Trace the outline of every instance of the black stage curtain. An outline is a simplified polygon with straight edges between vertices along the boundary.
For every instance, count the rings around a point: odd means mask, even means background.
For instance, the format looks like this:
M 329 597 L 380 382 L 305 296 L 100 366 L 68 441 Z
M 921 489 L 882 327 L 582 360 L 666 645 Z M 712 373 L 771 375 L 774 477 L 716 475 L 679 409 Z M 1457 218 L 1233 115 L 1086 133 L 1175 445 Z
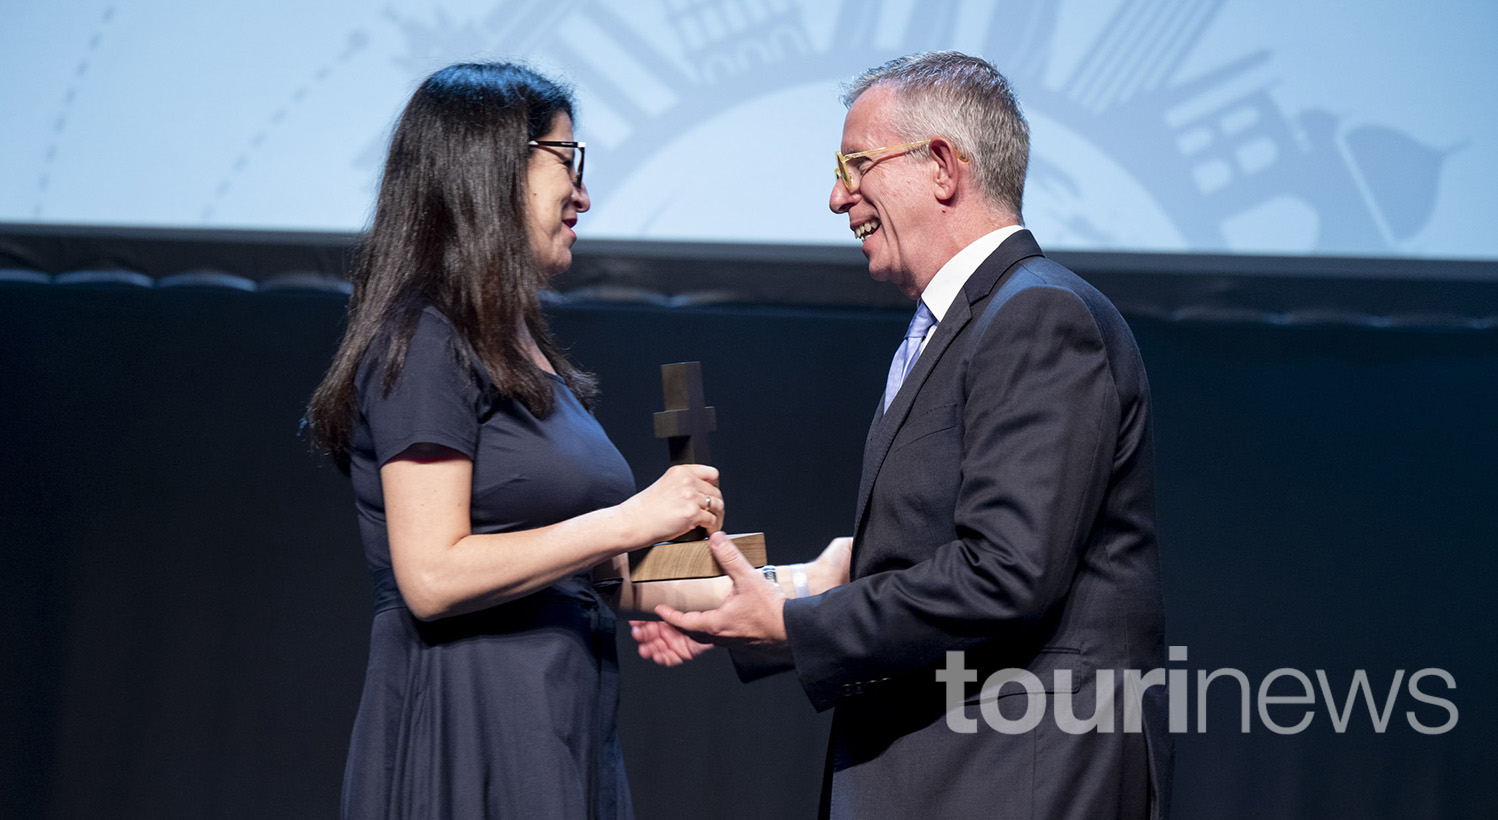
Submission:
M 298 418 L 340 335 L 344 296 L 329 291 L 8 281 L 0 292 L 0 817 L 324 818 L 336 815 L 344 752 L 364 670 L 370 602 L 347 481 L 298 439 Z M 1498 329 L 1401 329 L 1211 321 L 1132 314 L 1155 391 L 1161 532 L 1170 644 L 1187 647 L 1189 727 L 1178 739 L 1176 818 L 1467 818 L 1498 814 L 1490 739 L 1498 727 L 1498 624 L 1491 601 L 1497 575 Z M 907 311 L 892 309 L 567 303 L 551 306 L 556 333 L 605 386 L 599 416 L 644 484 L 666 466 L 648 414 L 660 408 L 659 363 L 699 359 L 721 427 L 712 444 L 730 502 L 731 528 L 767 531 L 773 561 L 805 560 L 850 526 L 863 436 Z M 720 655 L 674 671 L 645 666 L 623 635 L 625 744 L 640 818 L 814 817 L 828 718 L 814 713 L 788 675 L 743 687 Z M 1204 732 L 1197 721 L 1197 671 L 1238 668 L 1255 688 L 1277 668 L 1298 668 L 1313 681 L 1315 704 L 1269 707 L 1282 726 L 1315 709 L 1310 728 L 1294 736 L 1272 733 L 1251 706 L 1249 733 L 1240 733 L 1236 683 L 1213 682 Z M 1428 676 L 1419 688 L 1456 704 L 1458 725 L 1443 734 L 1419 734 L 1405 716 L 1438 726 L 1448 715 L 1400 686 L 1383 732 L 1359 700 L 1343 733 L 1334 730 L 1315 673 L 1322 669 L 1340 706 L 1358 669 L 1363 670 L 1382 711 L 1393 679 L 1432 667 L 1451 674 L 1455 690 Z M 1295 694 L 1294 681 L 1281 680 L 1273 695 Z

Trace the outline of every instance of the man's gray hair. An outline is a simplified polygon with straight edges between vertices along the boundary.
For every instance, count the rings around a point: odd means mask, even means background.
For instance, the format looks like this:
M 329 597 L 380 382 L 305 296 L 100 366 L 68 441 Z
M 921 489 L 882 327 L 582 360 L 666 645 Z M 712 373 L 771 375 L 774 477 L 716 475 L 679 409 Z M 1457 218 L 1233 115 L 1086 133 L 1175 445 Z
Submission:
M 954 51 L 936 51 L 900 57 L 861 74 L 846 86 L 842 100 L 849 108 L 865 92 L 876 86 L 889 86 L 894 92 L 893 124 L 902 141 L 916 141 L 944 136 L 972 163 L 980 190 L 994 207 L 1022 222 L 1022 201 L 1029 154 L 1029 127 L 1005 77 L 986 60 Z

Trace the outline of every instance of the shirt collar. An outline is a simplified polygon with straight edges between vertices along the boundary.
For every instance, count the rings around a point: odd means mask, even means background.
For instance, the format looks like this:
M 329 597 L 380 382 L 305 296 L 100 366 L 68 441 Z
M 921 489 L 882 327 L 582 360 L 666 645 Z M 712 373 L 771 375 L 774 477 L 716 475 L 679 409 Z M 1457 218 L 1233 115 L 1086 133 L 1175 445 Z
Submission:
M 924 290 L 920 296 L 937 320 L 941 321 L 970 276 L 998 247 L 1005 240 L 1022 229 L 1021 225 L 1010 225 L 995 230 L 975 240 L 945 263 Z

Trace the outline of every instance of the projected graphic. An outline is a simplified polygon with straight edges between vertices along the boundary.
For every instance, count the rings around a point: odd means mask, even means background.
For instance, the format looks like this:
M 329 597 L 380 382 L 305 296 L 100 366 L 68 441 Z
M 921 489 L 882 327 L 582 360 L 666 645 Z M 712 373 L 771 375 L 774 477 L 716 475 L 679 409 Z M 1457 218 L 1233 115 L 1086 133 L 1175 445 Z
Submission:
M 1487 44 L 1498 31 L 1498 10 L 1480 2 L 1448 3 L 1417 24 L 1394 8 L 1307 8 L 1283 0 L 1021 0 L 977 2 L 731 0 L 411 2 L 373 7 L 347 2 L 310 11 L 288 2 L 217 11 L 174 4 L 77 3 L 72 10 L 27 9 L 42 39 L 0 34 L 0 61 L 26 61 L 36 86 L 7 90 L 15 125 L 0 137 L 0 221 L 357 230 L 367 217 L 388 128 L 413 85 L 433 69 L 460 59 L 524 59 L 577 85 L 582 107 L 577 133 L 589 142 L 589 184 L 595 206 L 580 227 L 588 237 L 851 244 L 845 221 L 826 209 L 843 112 L 837 87 L 861 70 L 900 54 L 945 47 L 983 54 L 1011 77 L 1031 121 L 1034 141 L 1025 220 L 1049 248 L 1498 258 L 1490 191 L 1498 179 L 1498 112 L 1472 95 L 1498 75 L 1498 58 Z M 207 58 L 215 71 L 175 77 L 167 95 L 161 72 Z

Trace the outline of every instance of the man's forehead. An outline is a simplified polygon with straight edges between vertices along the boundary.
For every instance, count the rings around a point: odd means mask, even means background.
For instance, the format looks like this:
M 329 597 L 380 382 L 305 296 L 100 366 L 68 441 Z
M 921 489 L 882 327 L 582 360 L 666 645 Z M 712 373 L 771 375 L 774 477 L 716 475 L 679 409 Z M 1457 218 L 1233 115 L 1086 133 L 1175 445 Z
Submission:
M 888 113 L 892 99 L 891 91 L 886 87 L 874 86 L 856 99 L 845 117 L 843 137 L 845 143 L 862 143 L 874 138 L 883 136 L 888 129 Z

